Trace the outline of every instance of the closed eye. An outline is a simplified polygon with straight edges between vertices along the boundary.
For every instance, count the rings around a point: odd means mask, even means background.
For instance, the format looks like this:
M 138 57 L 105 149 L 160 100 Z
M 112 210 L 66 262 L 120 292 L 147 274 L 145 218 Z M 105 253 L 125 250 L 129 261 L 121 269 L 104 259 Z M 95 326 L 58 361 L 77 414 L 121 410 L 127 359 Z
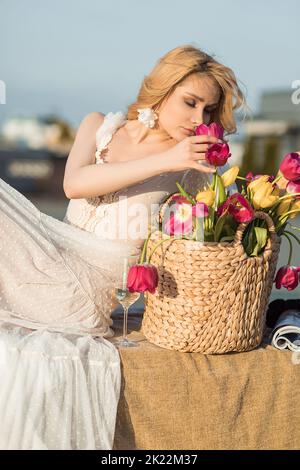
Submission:
M 187 105 L 194 108 L 196 103 L 195 102 L 193 103 L 185 102 Z
M 195 108 L 196 102 L 190 103 L 185 101 L 185 105 L 186 104 L 190 107 Z M 211 113 L 217 109 L 216 107 L 210 109 L 206 109 L 204 110 L 208 113 Z

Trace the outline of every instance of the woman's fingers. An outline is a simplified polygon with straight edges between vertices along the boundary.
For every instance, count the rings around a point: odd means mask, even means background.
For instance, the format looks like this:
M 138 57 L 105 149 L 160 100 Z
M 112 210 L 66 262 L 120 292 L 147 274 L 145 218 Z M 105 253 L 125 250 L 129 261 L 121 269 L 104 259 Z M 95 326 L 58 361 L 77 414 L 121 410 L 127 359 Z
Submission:
M 203 165 L 205 164 L 198 163 L 195 168 L 196 169 L 203 172 L 208 173 L 215 173 L 216 171 L 215 167 L 209 166 Z
M 208 144 L 204 143 L 206 144 L 191 144 L 191 150 L 194 152 L 206 152 L 212 144 Z
M 200 135 L 196 136 L 189 136 L 188 139 L 190 139 L 191 143 L 195 144 L 204 143 L 224 143 L 224 140 L 218 138 L 214 136 L 204 135 Z

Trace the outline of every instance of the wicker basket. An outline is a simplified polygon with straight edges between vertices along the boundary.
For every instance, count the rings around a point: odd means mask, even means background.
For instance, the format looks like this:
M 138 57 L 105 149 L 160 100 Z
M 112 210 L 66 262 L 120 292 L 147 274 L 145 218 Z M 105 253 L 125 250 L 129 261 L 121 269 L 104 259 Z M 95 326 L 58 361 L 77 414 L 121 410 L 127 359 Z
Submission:
M 281 240 L 276 234 L 272 219 L 265 212 L 256 212 L 254 217 L 263 219 L 267 222 L 269 233 L 268 242 L 261 256 L 250 257 L 245 253 L 241 240 L 247 223 L 238 225 L 234 242 L 200 242 L 182 239 L 171 239 L 161 244 L 152 256 L 151 263 L 157 267 L 159 274 L 158 289 L 154 295 L 148 292 L 145 295 L 145 310 L 142 325 L 142 332 L 149 341 L 163 348 L 187 352 L 200 352 L 206 354 L 226 353 L 232 351 L 245 351 L 253 349 L 261 343 L 265 325 L 265 317 L 277 263 Z M 157 230 L 150 238 L 147 249 L 148 255 L 158 241 L 168 237 Z M 160 221 L 169 200 L 160 209 Z

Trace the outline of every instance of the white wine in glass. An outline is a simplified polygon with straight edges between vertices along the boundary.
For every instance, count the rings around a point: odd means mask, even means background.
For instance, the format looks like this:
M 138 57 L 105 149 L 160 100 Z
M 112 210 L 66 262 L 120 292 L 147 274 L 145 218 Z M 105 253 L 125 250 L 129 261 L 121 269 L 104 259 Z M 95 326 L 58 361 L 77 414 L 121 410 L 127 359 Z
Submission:
M 138 292 L 130 292 L 127 287 L 127 279 L 129 270 L 132 265 L 136 264 L 138 260 L 136 256 L 128 256 L 123 259 L 122 269 L 118 276 L 114 290 L 114 294 L 116 298 L 123 308 L 123 335 L 121 339 L 116 342 L 116 345 L 120 347 L 135 347 L 139 345 L 136 341 L 130 340 L 127 337 L 128 313 L 130 306 L 138 300 L 141 294 Z

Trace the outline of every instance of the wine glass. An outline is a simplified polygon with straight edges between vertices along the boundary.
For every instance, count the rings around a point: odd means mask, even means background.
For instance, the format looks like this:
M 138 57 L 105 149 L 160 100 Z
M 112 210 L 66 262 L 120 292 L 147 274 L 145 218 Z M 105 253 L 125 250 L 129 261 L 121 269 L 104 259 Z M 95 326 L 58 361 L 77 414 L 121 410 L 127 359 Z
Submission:
M 127 280 L 128 274 L 130 267 L 138 262 L 138 255 L 129 255 L 122 257 L 122 261 L 121 266 L 117 273 L 116 282 L 114 289 L 114 294 L 116 298 L 123 308 L 123 334 L 122 338 L 117 341 L 116 344 L 119 347 L 134 347 L 138 346 L 138 342 L 127 339 L 127 333 L 128 315 L 129 307 L 138 300 L 141 294 L 138 292 L 130 292 L 127 287 Z

